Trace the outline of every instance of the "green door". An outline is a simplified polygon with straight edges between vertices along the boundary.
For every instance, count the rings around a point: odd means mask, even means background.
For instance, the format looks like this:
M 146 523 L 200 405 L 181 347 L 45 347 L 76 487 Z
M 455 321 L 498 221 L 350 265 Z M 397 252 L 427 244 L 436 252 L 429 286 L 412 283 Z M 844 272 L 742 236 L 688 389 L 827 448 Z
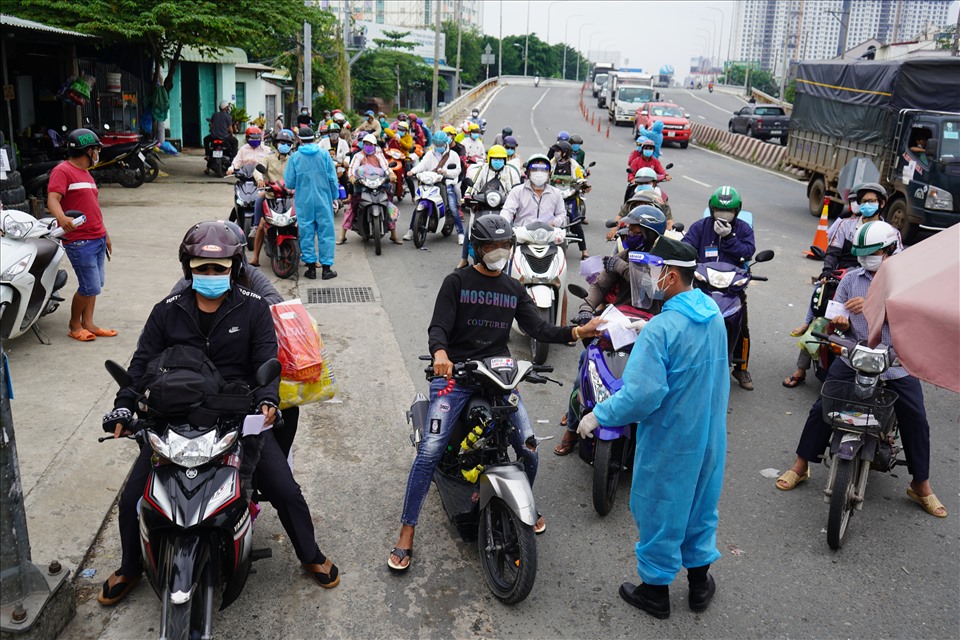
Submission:
M 207 121 L 216 111 L 218 107 L 215 67 L 214 64 L 198 63 L 199 99 L 199 122 L 202 123 L 201 132 L 201 139 L 209 133 L 209 124 Z

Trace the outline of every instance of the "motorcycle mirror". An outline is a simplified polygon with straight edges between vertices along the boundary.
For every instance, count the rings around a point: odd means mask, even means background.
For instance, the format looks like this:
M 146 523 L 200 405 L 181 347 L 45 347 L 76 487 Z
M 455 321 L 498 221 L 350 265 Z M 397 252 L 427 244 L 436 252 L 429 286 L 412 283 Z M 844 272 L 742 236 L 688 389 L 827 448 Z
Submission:
M 629 167 L 625 169 L 625 172 L 629 174 L 632 171 Z
M 257 164 L 256 166 L 256 170 L 260 173 L 262 174 L 266 174 L 266 170 L 265 166 L 261 164 Z
M 459 167 L 456 164 L 452 163 L 447 165 L 447 168 L 451 170 L 455 170 Z
M 596 161 L 591 161 L 587 166 L 589 167 L 587 168 L 592 167 L 596 165 Z
M 663 168 L 666 170 L 672 169 L 674 165 L 673 163 L 669 163 Z
M 619 226 L 619 221 L 615 220 L 607 220 L 605 223 L 605 227 L 608 228 L 614 228 Z
M 280 376 L 282 367 L 278 359 L 272 358 L 262 364 L 257 370 L 255 376 L 255 382 L 258 387 L 264 387 Z
M 673 224 L 672 228 L 674 231 L 681 232 L 684 230 L 685 226 L 683 223 L 678 223 Z
M 764 250 L 755 255 L 754 261 L 758 263 L 770 261 L 774 258 L 775 254 L 773 250 Z
M 581 286 L 574 283 L 570 283 L 567 288 L 569 293 L 570 293 L 576 297 L 583 299 L 587 298 L 588 294 L 587 290 Z
M 69 210 L 64 212 L 64 215 L 71 218 L 76 218 L 81 216 L 84 215 L 82 211 L 76 210 Z
M 107 371 L 118 384 L 121 388 L 125 388 L 133 386 L 133 380 L 129 373 L 119 364 L 112 360 L 106 360 L 104 364 Z

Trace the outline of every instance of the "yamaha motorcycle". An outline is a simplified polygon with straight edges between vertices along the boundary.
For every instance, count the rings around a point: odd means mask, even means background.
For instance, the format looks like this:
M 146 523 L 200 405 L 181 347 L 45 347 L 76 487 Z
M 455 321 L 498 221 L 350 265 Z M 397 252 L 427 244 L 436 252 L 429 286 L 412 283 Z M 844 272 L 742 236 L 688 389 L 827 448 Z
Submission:
M 253 249 L 253 220 L 258 189 L 256 181 L 253 176 L 256 166 L 252 164 L 246 164 L 234 173 L 236 180 L 234 191 L 234 205 L 231 210 L 229 220 L 238 224 L 243 230 L 246 240 L 247 249 Z

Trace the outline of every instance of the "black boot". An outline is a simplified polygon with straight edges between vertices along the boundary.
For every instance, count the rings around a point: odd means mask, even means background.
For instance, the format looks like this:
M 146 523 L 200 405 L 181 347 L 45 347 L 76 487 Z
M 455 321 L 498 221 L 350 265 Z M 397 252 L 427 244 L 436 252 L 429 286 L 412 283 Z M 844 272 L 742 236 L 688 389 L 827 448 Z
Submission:
M 330 265 L 322 265 L 322 269 L 321 278 L 324 280 L 332 279 L 337 277 L 337 272 L 332 269 Z
M 305 274 L 305 278 L 310 279 L 316 279 L 317 274 L 316 273 L 316 266 L 311 265 L 306 268 Z
M 695 612 L 702 612 L 706 610 L 716 591 L 715 579 L 708 572 L 710 565 L 706 565 L 700 567 L 692 568 L 688 568 L 689 598 L 689 605 L 691 610 Z
M 670 615 L 669 585 L 650 585 L 642 583 L 637 586 L 627 582 L 621 585 L 619 591 L 620 596 L 629 604 L 649 614 L 658 619 L 667 619 Z

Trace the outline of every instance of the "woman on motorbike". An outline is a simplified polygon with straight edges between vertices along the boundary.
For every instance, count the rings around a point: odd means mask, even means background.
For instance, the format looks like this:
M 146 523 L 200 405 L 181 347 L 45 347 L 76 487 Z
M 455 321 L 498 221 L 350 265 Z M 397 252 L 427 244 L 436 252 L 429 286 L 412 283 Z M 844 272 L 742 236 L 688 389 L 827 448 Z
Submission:
M 352 187 L 351 191 L 351 201 L 341 227 L 338 231 L 337 244 L 346 244 L 346 232 L 351 229 L 359 205 L 362 189 L 356 182 L 363 172 L 368 169 L 384 172 L 390 182 L 396 182 L 396 174 L 390 170 L 387 160 L 377 145 L 376 137 L 368 132 L 361 140 L 362 145 L 359 153 L 354 154 L 347 173 L 348 179 Z M 391 231 L 390 240 L 396 244 L 402 244 L 402 240 L 398 238 L 395 227 L 395 219 L 388 217 L 388 225 Z M 392 197 L 393 189 L 387 189 L 387 200 L 392 203 Z
M 266 170 L 265 175 L 256 170 L 253 175 L 261 191 L 255 202 L 253 223 L 256 229 L 253 252 L 253 258 L 249 264 L 254 267 L 259 267 L 259 258 L 265 236 L 265 225 L 263 221 L 263 208 L 266 200 L 271 201 L 275 199 L 273 191 L 265 188 L 268 182 L 283 182 L 287 162 L 294 147 L 295 136 L 290 129 L 282 129 L 275 137 L 275 142 L 277 153 L 266 156 L 261 163 Z

